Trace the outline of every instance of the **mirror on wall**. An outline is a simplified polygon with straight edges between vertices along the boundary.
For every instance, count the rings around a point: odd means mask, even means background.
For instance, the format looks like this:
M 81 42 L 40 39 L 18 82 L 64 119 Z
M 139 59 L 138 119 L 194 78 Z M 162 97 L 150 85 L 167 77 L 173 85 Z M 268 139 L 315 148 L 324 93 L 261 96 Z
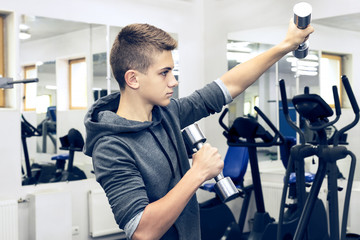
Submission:
M 20 62 L 21 70 L 20 75 L 25 78 L 38 78 L 39 82 L 24 85 L 22 92 L 23 104 L 22 113 L 27 122 L 31 124 L 38 132 L 26 137 L 28 157 L 24 153 L 23 166 L 25 180 L 27 170 L 24 166 L 35 164 L 36 168 L 46 167 L 53 171 L 56 164 L 60 165 L 65 172 L 69 163 L 67 156 L 69 152 L 63 145 L 71 129 L 77 130 L 83 139 L 85 135 L 83 120 L 88 108 L 100 97 L 119 90 L 118 85 L 113 76 L 107 58 L 114 40 L 122 27 L 67 21 L 43 17 L 23 15 L 20 22 L 28 26 L 20 32 L 28 34 L 26 39 L 20 39 Z M 91 158 L 84 155 L 80 147 L 75 152 L 73 161 L 71 165 L 87 178 L 94 178 Z M 179 61 L 177 51 L 173 51 L 175 64 L 174 75 L 178 78 L 178 69 Z M 81 106 L 73 104 L 74 96 L 83 100 Z M 40 183 L 53 182 L 49 179 L 41 179 Z M 42 176 L 33 169 L 33 176 Z M 173 97 L 178 96 L 177 90 Z M 32 184 L 29 179 L 26 184 Z M 178 35 L 172 34 L 176 39 Z M 79 87 L 83 89 L 75 89 Z
M 284 79 L 288 98 L 289 112 L 291 119 L 304 129 L 305 136 L 305 140 L 310 142 L 314 140 L 314 132 L 305 129 L 305 120 L 298 118 L 295 109 L 292 105 L 291 99 L 296 95 L 304 93 L 305 87 L 308 87 L 310 93 L 320 95 L 331 107 L 335 107 L 332 92 L 332 86 L 337 86 L 341 104 L 343 101 L 343 90 L 340 81 L 341 74 L 346 72 L 349 67 L 352 58 L 350 54 L 333 53 L 310 49 L 306 58 L 302 59 L 297 59 L 290 53 L 286 55 L 273 66 L 264 73 L 254 84 L 247 89 L 229 105 L 229 127 L 237 117 L 247 116 L 257 118 L 262 126 L 269 129 L 267 125 L 254 111 L 254 106 L 259 107 L 272 122 L 279 129 L 283 136 L 296 140 L 297 136 L 296 132 L 287 122 L 282 109 L 281 98 L 279 92 L 278 80 Z M 228 43 L 227 49 L 228 69 L 240 64 L 272 47 L 274 45 L 230 39 Z M 281 155 L 280 149 L 276 147 L 258 149 L 259 161 L 268 161 L 280 159 Z M 340 168 L 346 172 L 347 166 Z
M 41 137 L 37 138 L 37 152 L 42 153 L 57 153 L 57 149 L 56 118 L 56 98 L 57 100 L 56 91 L 56 70 L 55 61 L 50 61 L 42 63 L 38 63 L 37 70 L 37 77 L 40 81 L 37 83 L 36 100 L 36 104 L 37 128 L 41 133 Z
M 104 81 L 106 87 L 106 76 L 103 78 L 103 70 L 99 73 L 99 65 L 106 64 L 106 56 L 101 55 L 106 51 L 106 26 L 97 24 L 68 21 L 37 16 L 20 15 L 19 37 L 20 69 L 18 73 L 19 78 L 38 78 L 38 83 L 24 84 L 21 91 L 22 97 L 22 116 L 27 125 L 22 129 L 26 129 L 23 134 L 27 144 L 23 148 L 23 155 L 22 166 L 25 185 L 90 178 L 94 177 L 91 159 L 83 154 L 81 150 L 82 146 L 73 149 L 69 148 L 68 136 L 75 131 L 77 136 L 83 139 L 85 135 L 85 128 L 83 122 L 88 106 L 94 102 L 92 91 L 96 86 L 93 80 Z M 75 98 L 70 96 L 78 96 L 82 92 L 83 106 L 74 108 L 71 107 Z M 71 73 L 71 69 L 78 69 L 75 74 Z M 81 80 L 86 82 L 82 84 L 76 84 Z M 81 62 L 76 66 L 71 64 Z
M 255 83 L 250 86 L 230 104 L 229 122 L 231 125 L 235 118 L 241 116 L 249 116 L 256 117 L 256 113 L 254 110 L 254 106 L 260 107 L 268 116 L 273 122 L 275 117 L 268 115 L 272 113 L 271 108 L 276 105 L 272 102 L 276 99 L 275 92 L 270 90 L 275 84 L 275 66 L 273 66 L 260 77 Z M 230 69 L 237 65 L 242 63 L 267 50 L 272 47 L 272 45 L 253 42 L 234 40 L 228 40 L 227 49 L 228 69 Z
M 110 26 L 104 32 L 105 36 L 108 38 L 107 47 L 103 52 L 93 54 L 93 88 L 92 86 L 93 100 L 95 101 L 99 98 L 104 96 L 110 93 L 119 91 L 118 85 L 112 73 L 111 68 L 108 61 L 108 54 L 110 54 L 111 48 L 114 41 L 117 35 L 120 31 L 122 27 Z M 109 52 L 105 51 L 108 49 Z
M 237 117 L 246 116 L 257 118 L 257 115 L 254 109 L 255 106 L 259 107 L 280 131 L 286 137 L 296 138 L 296 132 L 288 124 L 282 111 L 282 104 L 280 99 L 278 83 L 278 79 L 284 79 L 286 83 L 287 99 L 292 99 L 295 95 L 302 94 L 306 86 L 311 93 L 320 95 L 329 105 L 333 107 L 332 85 L 336 85 L 341 99 L 340 73 L 343 72 L 342 65 L 346 65 L 346 59 L 350 58 L 345 54 L 336 54 L 326 53 L 315 50 L 309 50 L 307 57 L 303 59 L 297 59 L 290 53 L 285 56 L 269 69 L 252 85 L 248 88 L 229 105 L 229 126 Z M 242 63 L 272 47 L 274 45 L 236 40 L 228 40 L 227 49 L 228 69 Z M 277 149 L 274 147 L 268 149 L 266 155 L 265 160 L 276 160 L 279 156 L 275 156 Z M 289 111 L 293 120 L 297 122 L 295 109 L 289 100 Z M 263 123 L 262 118 L 258 118 L 260 124 Z

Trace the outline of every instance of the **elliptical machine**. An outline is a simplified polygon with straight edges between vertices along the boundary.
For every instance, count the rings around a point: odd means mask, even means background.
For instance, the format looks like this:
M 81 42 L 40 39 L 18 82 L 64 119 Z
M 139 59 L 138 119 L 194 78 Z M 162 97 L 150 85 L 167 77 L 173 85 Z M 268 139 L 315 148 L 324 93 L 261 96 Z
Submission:
M 301 144 L 295 146 L 291 149 L 291 153 L 289 161 L 289 166 L 295 165 L 298 202 L 302 209 L 301 215 L 293 239 L 298 240 L 308 239 L 309 224 L 310 218 L 313 212 L 322 183 L 327 174 L 328 184 L 328 194 L 327 198 L 329 206 L 329 216 L 322 224 L 326 227 L 329 223 L 329 233 L 317 239 L 346 240 L 346 229 L 351 191 L 354 175 L 356 159 L 355 155 L 345 147 L 339 145 L 344 133 L 356 125 L 359 120 L 359 108 L 348 80 L 346 76 L 342 76 L 342 81 L 350 101 L 356 118 L 349 124 L 336 132 L 331 145 L 329 142 L 325 131 L 326 127 L 334 125 L 340 117 L 341 111 L 338 94 L 336 86 L 333 87 L 333 93 L 335 102 L 336 118 L 330 122 L 328 118 L 332 116 L 333 112 L 329 105 L 318 95 L 307 93 L 295 96 L 292 100 L 296 110 L 306 121 L 309 129 L 316 132 L 318 137 L 315 145 L 306 145 L 302 130 L 293 123 L 288 114 L 287 100 L 284 80 L 280 80 L 280 87 L 284 113 L 290 126 L 294 128 L 299 134 Z M 338 201 L 338 169 L 335 161 L 345 158 L 347 156 L 351 156 L 351 161 L 346 192 L 344 201 L 343 216 L 340 235 L 340 231 Z M 309 194 L 306 194 L 304 175 L 304 158 L 309 156 L 317 156 L 319 160 L 317 172 Z M 285 209 L 285 202 L 287 185 L 291 170 L 288 166 L 285 177 L 284 189 L 281 202 L 281 209 Z M 278 234 L 282 232 L 282 224 L 284 212 L 280 210 L 278 230 Z

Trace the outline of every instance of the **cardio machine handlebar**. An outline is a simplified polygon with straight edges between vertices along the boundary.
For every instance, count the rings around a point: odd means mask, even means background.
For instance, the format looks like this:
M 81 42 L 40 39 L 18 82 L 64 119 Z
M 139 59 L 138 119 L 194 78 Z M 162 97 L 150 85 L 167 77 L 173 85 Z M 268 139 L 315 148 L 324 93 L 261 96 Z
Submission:
M 347 94 L 351 104 L 354 112 L 355 114 L 359 114 L 359 108 L 356 99 L 354 95 L 348 79 L 346 75 L 343 75 L 342 77 L 342 81 Z
M 227 108 L 226 107 L 220 116 L 219 119 L 219 123 L 223 128 L 226 132 L 229 132 L 229 128 L 224 124 L 223 119 L 228 112 L 230 110 Z
M 266 115 L 256 106 L 254 108 L 255 110 L 262 118 L 272 130 L 274 133 L 275 134 L 274 138 L 276 141 L 279 137 L 280 141 L 280 145 L 281 144 L 285 142 L 285 138 L 284 137 L 280 132 L 274 125 Z
M 299 127 L 296 126 L 296 125 L 291 119 L 289 115 L 289 113 L 287 99 L 285 84 L 284 78 L 283 80 L 282 78 L 279 82 L 281 98 L 282 102 L 283 112 L 286 119 L 286 120 L 290 126 L 291 127 L 299 134 L 300 142 L 301 144 L 305 144 L 305 138 L 304 134 Z
M 22 130 L 22 134 L 25 138 L 25 136 L 31 137 L 29 136 L 40 136 L 43 134 L 40 131 L 29 122 L 25 119 L 24 115 L 23 114 L 21 115 L 22 121 L 22 125 L 23 129 Z
M 245 136 L 239 136 L 239 137 L 236 142 L 234 143 L 229 142 L 229 145 L 233 145 L 249 147 L 253 146 L 260 147 L 264 147 L 283 144 L 285 142 L 285 138 L 283 136 L 278 130 L 272 123 L 269 119 L 259 108 L 255 106 L 254 108 L 266 123 L 272 130 L 274 134 L 273 136 L 269 133 L 266 130 L 266 136 L 262 137 L 263 141 L 264 142 L 257 142 L 253 143 L 246 141 L 241 141 L 239 138 Z M 228 138 L 229 137 L 225 134 L 229 134 L 230 128 L 225 125 L 223 121 L 223 120 L 225 116 L 228 112 L 228 108 L 226 108 L 222 113 L 219 119 L 219 124 L 223 127 L 224 131 L 224 135 Z M 257 124 L 262 128 L 261 124 Z M 258 137 L 253 137 L 256 138 Z
M 353 127 L 358 123 L 359 119 L 359 108 L 355 97 L 351 87 L 348 79 L 345 74 L 341 77 L 346 92 L 350 101 L 353 111 L 355 115 L 355 119 L 349 124 L 344 127 L 337 132 L 334 137 L 334 146 L 337 146 L 343 133 L 344 133 Z
M 285 83 L 283 79 L 282 78 L 279 82 L 281 97 L 283 109 L 284 116 L 285 115 L 287 116 L 289 114 L 288 107 L 286 91 L 285 87 Z
M 336 116 L 340 116 L 341 114 L 341 109 L 339 97 L 338 92 L 338 90 L 335 84 L 332 88 L 333 92 L 334 100 L 335 108 Z

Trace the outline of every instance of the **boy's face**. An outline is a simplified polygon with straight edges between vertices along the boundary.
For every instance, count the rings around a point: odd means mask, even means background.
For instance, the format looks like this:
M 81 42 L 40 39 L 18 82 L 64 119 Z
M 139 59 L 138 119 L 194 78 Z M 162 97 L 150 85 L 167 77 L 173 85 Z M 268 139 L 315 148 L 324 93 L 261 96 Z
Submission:
M 172 71 L 174 67 L 174 64 L 171 51 L 162 51 L 164 52 L 154 55 L 153 60 L 153 64 L 149 68 L 146 75 L 141 73 L 138 75 L 140 84 L 139 90 L 142 98 L 145 104 L 164 106 L 168 105 L 173 94 L 173 90 L 178 84 L 178 83 L 173 74 Z

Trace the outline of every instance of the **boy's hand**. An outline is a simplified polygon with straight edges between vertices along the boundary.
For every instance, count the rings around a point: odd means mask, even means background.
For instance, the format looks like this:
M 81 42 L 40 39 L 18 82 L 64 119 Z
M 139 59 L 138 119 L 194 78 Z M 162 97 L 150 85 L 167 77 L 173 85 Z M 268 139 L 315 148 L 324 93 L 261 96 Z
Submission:
M 290 19 L 288 30 L 285 38 L 283 42 L 285 45 L 287 53 L 288 52 L 292 51 L 297 49 L 300 44 L 304 42 L 308 39 L 310 34 L 314 32 L 314 28 L 310 25 L 305 29 L 299 29 L 295 24 L 293 19 Z
M 224 164 L 219 153 L 217 148 L 213 147 L 208 143 L 205 143 L 197 153 L 193 154 L 193 164 L 192 169 L 197 171 L 199 175 L 203 177 L 205 181 L 209 180 L 215 177 L 220 174 L 223 168 Z

